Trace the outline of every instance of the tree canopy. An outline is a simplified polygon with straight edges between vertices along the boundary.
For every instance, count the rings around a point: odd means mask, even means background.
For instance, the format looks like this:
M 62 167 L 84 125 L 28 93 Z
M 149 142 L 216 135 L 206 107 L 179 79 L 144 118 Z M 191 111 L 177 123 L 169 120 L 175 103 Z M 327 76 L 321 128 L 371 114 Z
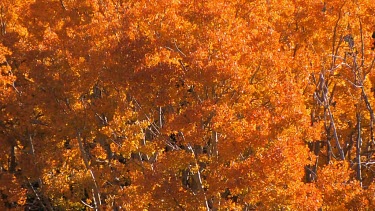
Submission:
M 1 0 L 0 5 L 0 110 L 0 209 L 51 210 L 270 210 L 368 210 L 375 205 L 375 140 L 374 136 L 375 72 L 375 3 L 371 0 L 335 0 L 327 1 L 305 0 L 239 0 L 232 1 L 176 0 L 150 1 L 146 0 Z

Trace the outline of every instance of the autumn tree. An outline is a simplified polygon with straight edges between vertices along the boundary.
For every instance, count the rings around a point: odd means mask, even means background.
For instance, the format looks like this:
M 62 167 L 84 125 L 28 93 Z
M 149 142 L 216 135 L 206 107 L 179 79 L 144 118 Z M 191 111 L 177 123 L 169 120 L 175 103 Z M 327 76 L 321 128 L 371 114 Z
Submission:
M 1 208 L 59 210 L 73 209 L 120 210 L 315 210 L 369 209 L 374 203 L 373 169 L 374 159 L 373 67 L 374 63 L 373 39 L 375 6 L 369 1 L 352 0 L 323 2 L 310 0 L 254 1 L 241 0 L 235 1 L 129 1 L 5 0 L 0 3 L 0 63 L 2 88 L 0 92 L 1 113 L 0 120 L 0 180 Z

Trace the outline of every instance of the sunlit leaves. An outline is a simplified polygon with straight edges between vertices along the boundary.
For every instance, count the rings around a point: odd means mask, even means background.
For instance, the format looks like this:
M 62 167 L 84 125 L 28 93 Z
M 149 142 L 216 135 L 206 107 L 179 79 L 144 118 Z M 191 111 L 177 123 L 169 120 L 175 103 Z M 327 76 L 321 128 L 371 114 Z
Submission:
M 95 2 L 62 0 L 6 1 L 0 2 L 0 57 L 1 145 L 0 168 L 1 188 L 4 209 L 15 207 L 42 205 L 47 209 L 81 209 L 92 207 L 99 209 L 160 210 L 178 209 L 191 210 L 217 210 L 341 209 L 366 209 L 373 203 L 373 136 L 371 107 L 374 101 L 373 86 L 375 76 L 372 72 L 374 55 L 371 47 L 374 18 L 372 1 L 337 1 L 220 1 L 99 1 Z

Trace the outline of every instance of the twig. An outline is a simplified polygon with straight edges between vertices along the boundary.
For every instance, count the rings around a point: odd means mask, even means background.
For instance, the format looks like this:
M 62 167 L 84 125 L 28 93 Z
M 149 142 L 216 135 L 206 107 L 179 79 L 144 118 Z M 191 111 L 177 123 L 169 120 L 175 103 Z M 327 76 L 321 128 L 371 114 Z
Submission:
M 185 58 L 186 56 L 178 47 L 175 41 L 174 42 L 175 48 L 177 49 L 179 53 L 183 55 Z
M 82 203 L 86 206 L 92 209 L 94 209 L 94 207 L 88 204 L 81 199 L 81 203 Z

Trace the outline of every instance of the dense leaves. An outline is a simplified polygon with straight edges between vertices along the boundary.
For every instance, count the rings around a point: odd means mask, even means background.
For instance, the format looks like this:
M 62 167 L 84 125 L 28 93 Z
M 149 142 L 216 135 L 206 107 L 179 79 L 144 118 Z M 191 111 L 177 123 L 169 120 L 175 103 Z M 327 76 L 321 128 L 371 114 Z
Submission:
M 374 55 L 375 5 L 372 1 L 340 0 L 325 2 L 309 0 L 255 1 L 240 0 L 234 1 L 149 1 L 144 1 L 4 0 L 0 2 L 0 110 L 0 209 L 50 210 L 82 209 L 109 210 L 315 210 L 370 209 L 374 204 L 375 148 L 374 127 Z

